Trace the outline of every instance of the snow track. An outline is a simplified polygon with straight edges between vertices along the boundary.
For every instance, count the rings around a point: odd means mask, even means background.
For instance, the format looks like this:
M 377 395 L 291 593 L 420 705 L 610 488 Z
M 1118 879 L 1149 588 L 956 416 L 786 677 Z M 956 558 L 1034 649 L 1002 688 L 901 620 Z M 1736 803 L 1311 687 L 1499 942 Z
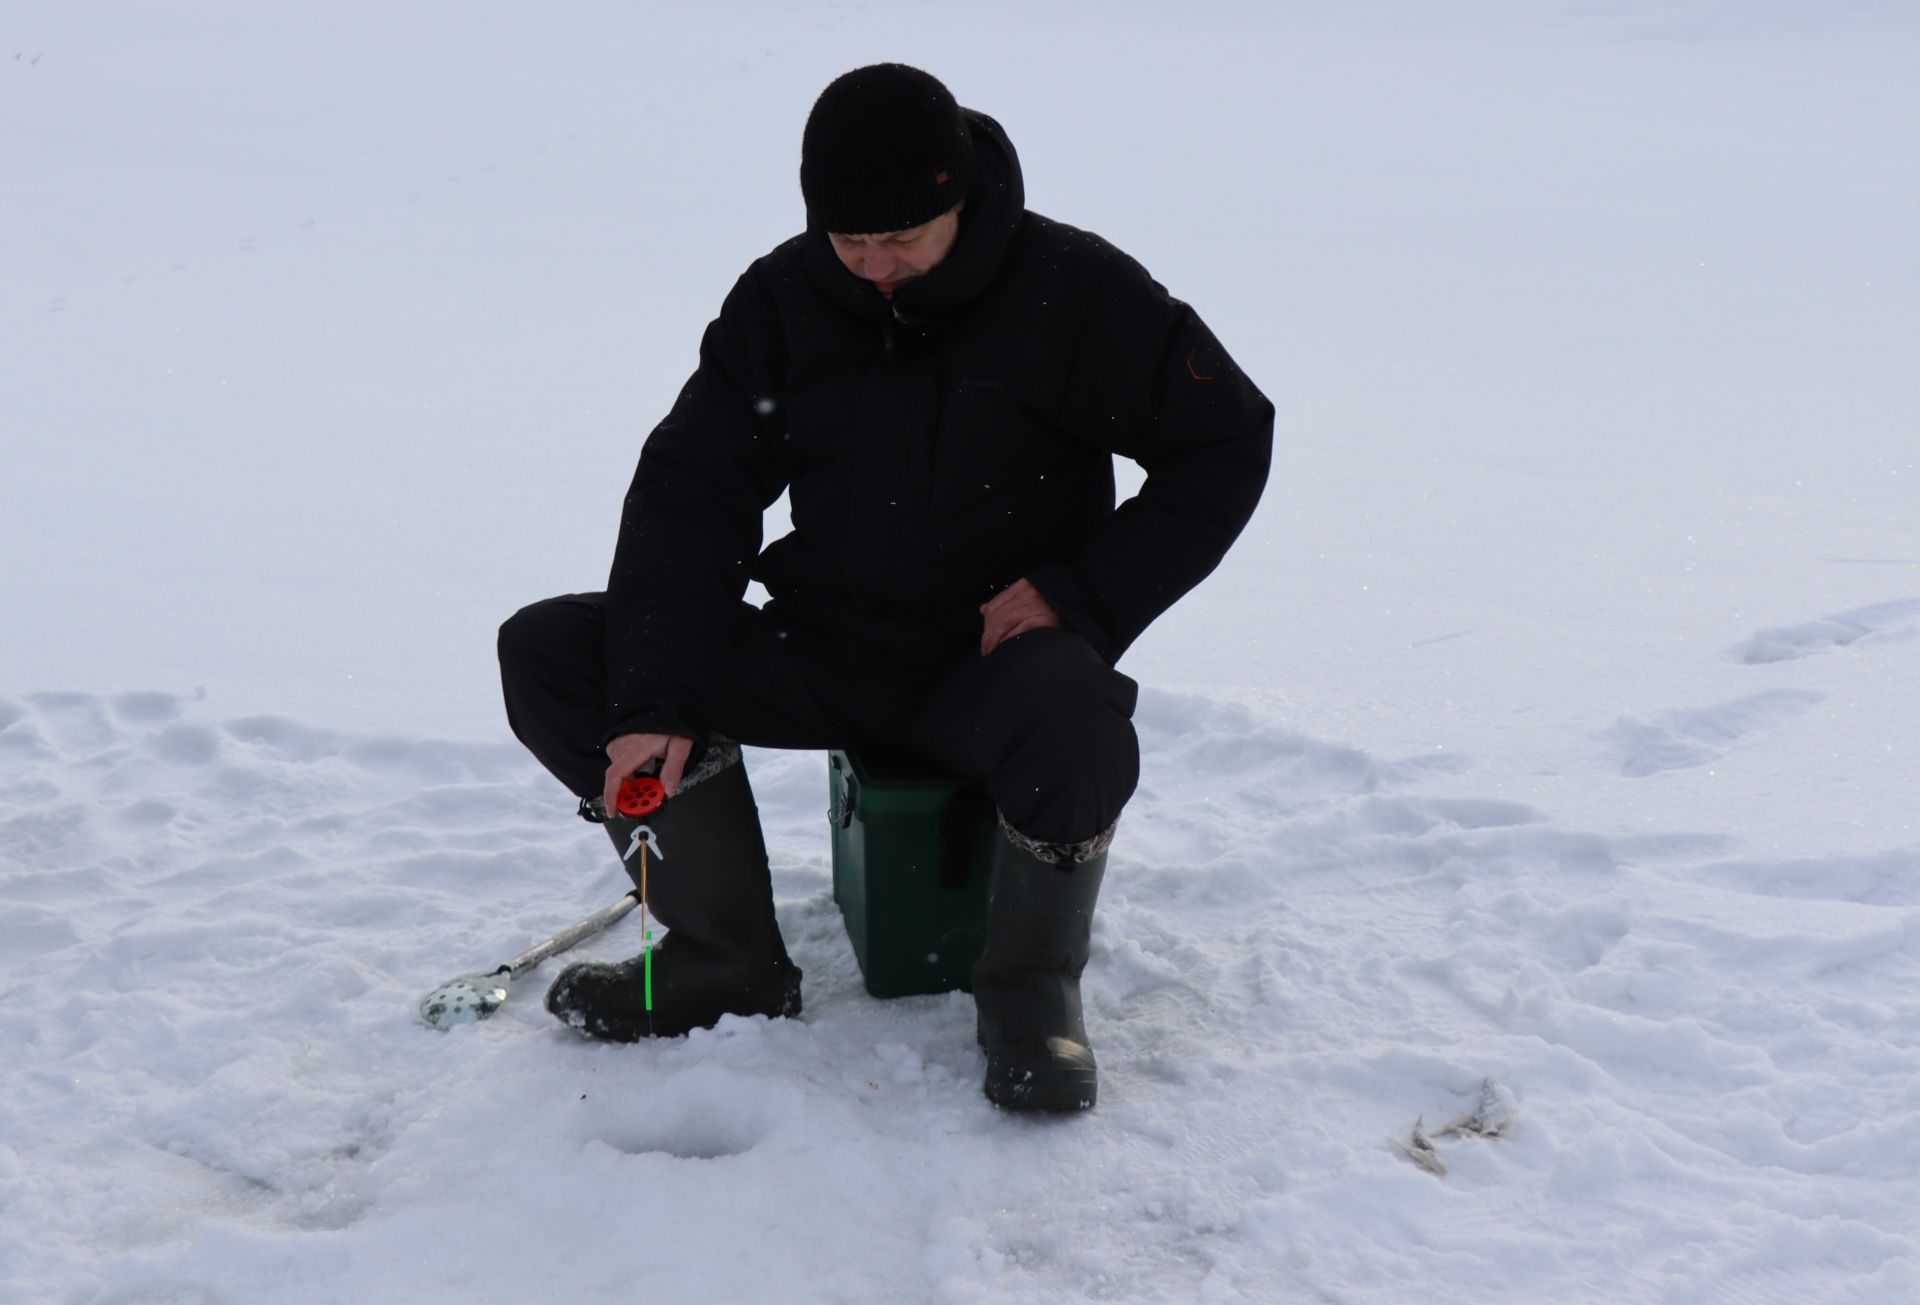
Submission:
M 508 955 L 622 887 L 601 835 L 572 819 L 559 789 L 512 748 L 345 734 L 278 718 L 223 719 L 208 701 L 162 694 L 38 694 L 0 702 L 0 936 L 7 958 L 0 1027 L 11 1053 L 0 1165 L 7 1299 L 67 1283 L 66 1301 L 338 1301 L 365 1294 L 448 1299 L 475 1292 L 610 1299 L 633 1272 L 717 1299 L 1142 1300 L 1895 1300 L 1916 1287 L 1912 1175 L 1920 1164 L 1917 850 L 1772 865 L 1699 855 L 1724 841 L 1612 839 L 1565 829 L 1523 804 L 1424 794 L 1457 764 L 1385 760 L 1297 735 L 1216 701 L 1149 690 L 1141 705 L 1148 773 L 1117 850 L 1086 989 L 1105 1080 L 1100 1110 L 1068 1122 L 1002 1117 L 980 1099 L 970 1002 L 960 995 L 877 1003 L 865 995 L 829 895 L 818 755 L 750 754 L 773 837 L 781 920 L 809 983 L 802 1021 L 738 1021 L 669 1045 L 606 1048 L 581 1041 L 542 1012 L 536 976 L 493 1021 L 439 1036 L 412 1023 L 412 1000 L 450 972 Z M 1514 1088 L 1520 1111 L 1510 1140 L 1441 1139 L 1445 1179 L 1408 1165 L 1384 1139 L 1470 1109 L 1490 1073 Z M 618 927 L 586 953 L 622 955 L 634 942 Z

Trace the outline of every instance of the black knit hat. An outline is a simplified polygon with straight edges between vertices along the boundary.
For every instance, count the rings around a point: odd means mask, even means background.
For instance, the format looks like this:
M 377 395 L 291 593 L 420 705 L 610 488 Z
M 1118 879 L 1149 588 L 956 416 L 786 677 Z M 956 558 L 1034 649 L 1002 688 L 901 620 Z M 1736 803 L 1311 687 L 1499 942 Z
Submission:
M 811 227 L 841 234 L 863 234 L 902 230 L 923 224 L 951 209 L 964 198 L 973 178 L 974 160 L 970 134 L 955 99 L 943 84 L 922 70 L 886 62 L 857 69 L 835 79 L 817 99 L 804 129 L 800 178 Z

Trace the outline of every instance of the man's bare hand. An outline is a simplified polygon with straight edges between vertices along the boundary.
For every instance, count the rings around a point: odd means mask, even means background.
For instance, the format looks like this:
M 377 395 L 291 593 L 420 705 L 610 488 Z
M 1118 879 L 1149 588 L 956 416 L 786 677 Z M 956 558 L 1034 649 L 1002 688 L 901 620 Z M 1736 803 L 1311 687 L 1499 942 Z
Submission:
M 610 760 L 603 792 L 603 801 L 608 812 L 615 812 L 617 795 L 621 782 L 656 760 L 662 760 L 659 776 L 669 796 L 676 794 L 693 745 L 691 738 L 668 734 L 647 733 L 617 736 L 605 748 Z
M 981 656 L 989 655 L 1005 640 L 1034 629 L 1045 628 L 1060 628 L 1065 624 L 1036 587 L 1023 577 L 978 608 L 985 620 L 981 644 Z

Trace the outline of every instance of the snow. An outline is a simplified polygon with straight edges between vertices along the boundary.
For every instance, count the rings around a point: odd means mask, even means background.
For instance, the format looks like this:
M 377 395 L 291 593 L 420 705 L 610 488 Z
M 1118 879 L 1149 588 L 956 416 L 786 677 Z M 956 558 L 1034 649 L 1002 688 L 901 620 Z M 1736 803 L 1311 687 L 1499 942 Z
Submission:
M 1920 27 L 1912 6 L 1719 2 L 869 6 L 325 5 L 20 1 L 0 32 L 0 908 L 0 1300 L 68 1305 L 489 1299 L 790 1301 L 1897 1302 L 1920 1298 L 1920 428 L 1920 174 L 1912 165 Z M 1005 1117 L 984 1104 L 968 998 L 869 999 L 829 896 L 821 757 L 752 751 L 784 932 L 808 979 L 802 1020 L 742 1021 L 659 1047 L 589 1045 L 540 1010 L 544 965 L 492 1020 L 436 1035 L 412 1022 L 418 996 L 453 975 L 494 965 L 621 894 L 619 866 L 504 728 L 492 631 L 520 603 L 601 582 L 636 446 L 690 368 L 699 331 L 744 263 L 796 227 L 799 123 L 833 74 L 879 57 L 927 65 L 1014 135 L 1036 208 L 1112 237 L 1200 310 L 1281 410 L 1273 487 L 1229 562 L 1133 649 L 1145 773 L 1116 843 L 1085 990 L 1103 1081 L 1099 1110 L 1067 1121 Z M 1490 1077 L 1512 1122 L 1500 1139 L 1439 1132 L 1481 1104 Z M 1427 1173 L 1398 1150 L 1420 1118 L 1448 1172 Z M 637 951 L 628 921 L 579 954 Z

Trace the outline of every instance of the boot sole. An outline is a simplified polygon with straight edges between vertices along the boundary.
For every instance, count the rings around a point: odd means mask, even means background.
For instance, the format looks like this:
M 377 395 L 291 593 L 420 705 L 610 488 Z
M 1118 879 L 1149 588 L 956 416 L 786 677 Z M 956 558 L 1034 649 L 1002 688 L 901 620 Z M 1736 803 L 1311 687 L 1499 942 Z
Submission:
M 801 970 L 789 964 L 744 994 L 742 1000 L 733 1001 L 689 1015 L 684 1012 L 670 1022 L 662 1011 L 640 1019 L 611 1016 L 594 1017 L 581 1011 L 556 1008 L 550 992 L 547 1009 L 567 1025 L 588 1038 L 627 1044 L 653 1038 L 683 1037 L 696 1029 L 711 1028 L 727 1015 L 793 1018 L 802 1013 Z
M 1075 1065 L 1019 1065 L 1002 1062 L 997 1064 L 991 1055 L 982 1090 L 991 1104 L 1003 1109 L 1016 1112 L 1070 1113 L 1093 1109 L 1097 1101 L 1097 1067 Z

